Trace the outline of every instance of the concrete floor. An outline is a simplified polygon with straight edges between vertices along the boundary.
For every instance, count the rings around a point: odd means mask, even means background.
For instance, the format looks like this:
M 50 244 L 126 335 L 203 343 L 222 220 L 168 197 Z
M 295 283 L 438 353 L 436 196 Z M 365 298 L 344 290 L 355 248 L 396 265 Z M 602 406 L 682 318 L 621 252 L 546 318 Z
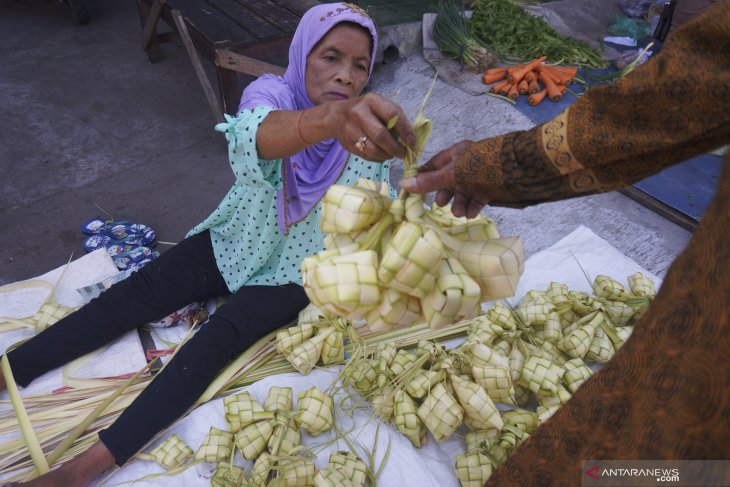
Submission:
M 184 47 L 167 44 L 163 46 L 164 61 L 150 65 L 141 49 L 140 30 L 135 3 L 86 0 L 92 22 L 84 26 L 73 25 L 67 8 L 58 3 L 35 0 L 0 0 L 0 167 L 3 173 L 0 195 L 0 285 L 39 275 L 66 262 L 71 254 L 83 253 L 80 226 L 86 219 L 107 213 L 118 219 L 131 217 L 154 228 L 162 242 L 176 242 L 215 208 L 232 183 L 224 137 L 213 130 L 213 119 Z M 523 235 L 528 255 L 557 241 L 582 223 L 650 271 L 661 275 L 689 240 L 691 234 L 619 194 L 613 193 L 532 207 L 523 211 L 489 208 L 484 212 L 496 220 L 503 234 Z M 434 132 L 427 149 L 429 155 L 463 138 L 476 139 L 530 127 L 533 123 L 512 107 L 493 99 L 473 98 L 439 81 L 425 114 L 434 120 Z M 408 53 L 396 63 L 378 67 L 372 89 L 397 99 L 407 113 L 414 114 L 434 74 L 417 51 Z M 606 0 L 581 0 L 581 4 L 599 5 Z M 394 168 L 393 180 L 399 180 L 399 167 Z

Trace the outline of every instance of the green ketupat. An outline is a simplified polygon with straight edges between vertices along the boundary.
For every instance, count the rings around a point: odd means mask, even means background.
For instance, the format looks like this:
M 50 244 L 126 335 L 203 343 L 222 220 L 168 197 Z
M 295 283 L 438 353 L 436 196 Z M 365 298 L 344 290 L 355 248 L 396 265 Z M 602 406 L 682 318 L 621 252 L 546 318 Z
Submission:
M 440 442 L 451 436 L 454 432 L 462 423 L 464 416 L 464 411 L 454 397 L 450 394 L 442 383 L 438 383 L 432 389 L 421 405 L 417 408 L 417 414 L 423 423 L 433 436 L 435 440 Z
M 334 405 L 332 397 L 326 394 L 315 387 L 313 387 L 298 394 L 298 409 L 295 417 L 297 423 L 306 431 L 313 436 L 317 436 L 322 433 L 330 430 L 334 424 Z
M 488 430 L 480 430 L 470 431 L 465 434 L 465 450 L 466 452 L 487 450 L 493 444 L 500 433 L 500 430 L 494 429 L 490 429 Z
M 368 312 L 365 318 L 371 331 L 376 332 L 385 332 L 412 325 L 422 320 L 423 315 L 420 300 L 414 296 L 393 289 L 387 288 L 382 290 L 381 295 L 381 302 L 374 308 Z
M 463 379 L 453 374 L 450 378 L 456 397 L 459 403 L 464 410 L 464 423 L 474 430 L 491 430 L 489 429 L 501 430 L 503 426 L 503 421 L 495 405 L 483 387 L 469 380 Z
M 252 468 L 249 483 L 254 487 L 264 487 L 266 484 L 273 465 L 272 462 L 271 456 L 268 452 L 263 452 L 256 459 Z
M 334 451 L 330 453 L 328 467 L 343 472 L 345 476 L 354 486 L 359 487 L 364 486 L 367 480 L 367 467 L 363 461 L 356 455 L 349 451 Z
M 548 359 L 537 355 L 531 355 L 526 361 L 523 367 L 521 381 L 529 390 L 536 394 L 542 393 L 543 394 L 553 395 L 557 394 L 559 385 L 564 372 L 562 368 Z
M 653 297 L 657 294 L 653 280 L 639 272 L 637 273 L 628 277 L 629 287 L 630 285 L 631 294 L 638 297 Z
M 210 462 L 216 463 L 228 460 L 231 455 L 231 451 L 233 447 L 233 434 L 213 427 L 212 426 L 195 454 L 195 459 Z
M 564 366 L 565 370 L 565 373 L 563 377 L 563 381 L 570 392 L 575 393 L 576 391 L 593 373 L 589 367 L 579 357 L 566 362 Z
M 246 426 L 235 434 L 235 443 L 241 452 L 243 458 L 250 460 L 254 459 L 260 455 L 268 447 L 270 438 L 272 437 L 276 423 L 271 419 L 264 419 L 252 423 Z M 273 414 L 269 417 L 273 419 Z
M 193 455 L 193 450 L 176 434 L 174 434 L 147 453 L 138 454 L 138 458 L 146 460 L 152 460 L 163 466 L 164 468 L 169 469 L 182 465 Z
M 322 203 L 322 210 L 320 222 L 320 227 L 323 232 L 330 233 L 344 233 L 348 234 L 369 228 L 374 224 L 387 212 L 389 204 L 389 198 L 375 191 L 357 186 L 332 185 L 325 194 Z
M 238 394 L 225 397 L 223 401 L 225 412 L 225 418 L 230 428 L 233 433 L 237 432 L 247 425 L 253 422 L 255 417 L 255 413 L 263 412 L 264 408 L 250 396 L 249 392 L 244 391 Z
M 394 422 L 397 429 L 408 438 L 415 447 L 418 448 L 425 444 L 426 438 L 425 434 L 426 428 L 417 413 L 417 405 L 409 395 L 401 390 L 397 390 L 394 394 Z
M 363 318 L 370 309 L 378 305 L 380 301 L 380 284 L 378 280 L 378 254 L 372 250 L 365 250 L 344 254 L 339 251 L 326 251 L 303 260 L 302 267 L 302 275 L 303 285 L 308 296 L 312 303 L 326 311 L 336 315 L 356 319 Z
M 472 344 L 467 348 L 466 353 L 472 365 L 472 375 L 476 383 L 482 386 L 492 400 L 498 402 L 506 404 L 514 404 L 514 388 L 512 383 L 508 357 L 485 345 L 477 342 Z
M 434 287 L 436 280 L 436 270 L 444 254 L 444 249 L 440 239 L 434 230 L 417 223 L 403 222 L 396 231 L 393 238 L 388 246 L 384 251 L 378 272 L 378 278 L 383 286 L 423 299 Z
M 276 349 L 280 354 L 285 355 L 293 350 L 296 346 L 300 345 L 313 336 L 315 331 L 313 324 L 309 323 L 305 323 L 288 328 L 276 334 Z
M 280 460 L 275 468 L 276 476 L 268 485 L 268 487 L 306 487 L 314 484 L 314 478 L 316 471 L 315 466 L 312 462 L 308 461 L 302 457 L 287 457 Z
M 216 466 L 213 476 L 211 478 L 211 487 L 241 487 L 245 481 L 245 473 L 243 469 L 239 467 L 226 462 L 219 462 Z
M 488 456 L 478 451 L 474 451 L 456 455 L 455 466 L 456 474 L 461 486 L 462 487 L 482 487 L 492 474 L 493 468 L 491 461 Z
M 329 467 L 317 471 L 313 479 L 313 485 L 316 487 L 354 487 L 354 485 L 345 475 L 342 471 Z
M 471 241 L 465 242 L 453 253 L 463 266 L 480 286 L 483 300 L 487 301 L 514 296 L 520 276 L 524 270 L 524 251 L 522 240 L 518 237 L 513 236 L 485 241 Z
M 447 254 L 438 265 L 438 275 L 435 285 L 427 296 L 421 301 L 423 313 L 430 328 L 437 329 L 462 320 L 475 317 L 480 310 L 479 306 L 481 290 L 476 281 L 468 274 L 459 261 Z

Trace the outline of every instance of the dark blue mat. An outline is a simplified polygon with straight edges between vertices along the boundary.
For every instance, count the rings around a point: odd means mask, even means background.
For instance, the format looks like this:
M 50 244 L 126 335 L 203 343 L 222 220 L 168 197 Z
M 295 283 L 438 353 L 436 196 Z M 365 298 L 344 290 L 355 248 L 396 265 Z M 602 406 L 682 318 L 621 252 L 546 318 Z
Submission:
M 658 174 L 634 184 L 635 187 L 699 222 L 706 210 L 716 191 L 723 161 L 721 157 L 709 154 L 705 154 L 690 159 L 682 163 L 668 168 Z
M 633 185 L 637 188 L 696 221 L 700 220 L 715 193 L 722 166 L 722 158 L 715 155 L 705 154 L 668 168 L 658 174 L 645 179 Z M 543 123 L 562 113 L 572 103 L 577 99 L 573 93 L 567 92 L 557 103 L 546 99 L 536 106 L 530 106 L 527 102 L 527 96 L 520 96 L 515 106 L 526 116 L 537 124 Z M 582 85 L 575 83 L 570 86 L 570 90 L 577 94 L 581 94 L 585 91 Z M 579 74 L 584 79 L 591 79 L 584 73 Z

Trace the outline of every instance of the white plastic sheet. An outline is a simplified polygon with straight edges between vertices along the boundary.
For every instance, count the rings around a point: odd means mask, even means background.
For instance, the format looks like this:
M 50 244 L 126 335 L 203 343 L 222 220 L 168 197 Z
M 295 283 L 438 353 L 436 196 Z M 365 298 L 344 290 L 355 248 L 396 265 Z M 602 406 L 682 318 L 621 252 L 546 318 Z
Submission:
M 464 451 L 463 430 L 440 444 L 429 435 L 427 444 L 418 450 L 391 425 L 380 423 L 370 412 L 367 406 L 358 410 L 351 419 L 338 410 L 337 416 L 341 429 L 352 429 L 348 438 L 371 449 L 375 446 L 376 468 L 380 465 L 388 448 L 389 453 L 377 482 L 380 487 L 459 487 L 453 468 L 455 456 Z M 571 290 L 590 291 L 590 280 L 599 274 L 608 275 L 627 285 L 626 277 L 639 271 L 655 280 L 658 289 L 659 280 L 585 227 L 581 226 L 551 247 L 530 257 L 527 261 L 514 303 L 518 302 L 527 291 L 534 289 L 545 289 L 552 280 L 568 285 Z M 146 481 L 139 481 L 142 477 L 165 471 L 155 462 L 136 460 L 130 462 L 107 478 L 104 485 L 134 482 L 134 486 L 207 486 L 215 466 L 211 464 L 199 464 L 174 477 L 160 477 Z M 221 398 L 199 407 L 160 435 L 149 449 L 175 432 L 193 449 L 197 449 L 211 426 L 227 430 Z M 313 386 L 325 390 L 337 376 L 338 366 L 316 371 L 306 376 L 294 373 L 271 376 L 246 388 L 262 403 L 271 385 L 292 387 L 296 394 Z M 323 468 L 327 463 L 330 451 L 348 447 L 341 441 L 319 451 L 315 462 L 318 468 Z M 333 437 L 330 432 L 315 438 L 303 433 L 303 445 L 313 448 L 326 443 Z M 248 475 L 252 464 L 237 456 L 235 463 L 244 466 Z

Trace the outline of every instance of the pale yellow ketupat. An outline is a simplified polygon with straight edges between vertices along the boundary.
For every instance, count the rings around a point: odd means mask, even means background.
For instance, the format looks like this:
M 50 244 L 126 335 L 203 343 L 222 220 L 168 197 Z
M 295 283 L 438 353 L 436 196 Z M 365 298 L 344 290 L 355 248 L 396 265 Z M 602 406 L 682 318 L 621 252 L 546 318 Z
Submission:
M 404 192 L 395 200 L 390 199 L 384 185 L 362 181 L 352 187 L 335 185 L 325 195 L 322 202 L 321 228 L 325 233 L 326 250 L 304 260 L 302 266 L 303 285 L 311 302 L 324 311 L 355 320 L 366 319 L 372 331 L 389 331 L 425 320 L 431 328 L 439 328 L 478 315 L 481 302 L 514 295 L 518 280 L 523 270 L 524 252 L 519 237 L 500 237 L 494 222 L 481 215 L 473 219 L 455 218 L 448 207 L 425 208 L 423 196 Z M 407 147 L 404 162 L 404 177 L 418 173 L 418 161 L 432 129 L 432 123 L 422 114 L 431 89 L 419 109 L 413 125 L 416 136 L 414 147 Z M 396 123 L 395 119 L 388 123 L 389 129 Z

